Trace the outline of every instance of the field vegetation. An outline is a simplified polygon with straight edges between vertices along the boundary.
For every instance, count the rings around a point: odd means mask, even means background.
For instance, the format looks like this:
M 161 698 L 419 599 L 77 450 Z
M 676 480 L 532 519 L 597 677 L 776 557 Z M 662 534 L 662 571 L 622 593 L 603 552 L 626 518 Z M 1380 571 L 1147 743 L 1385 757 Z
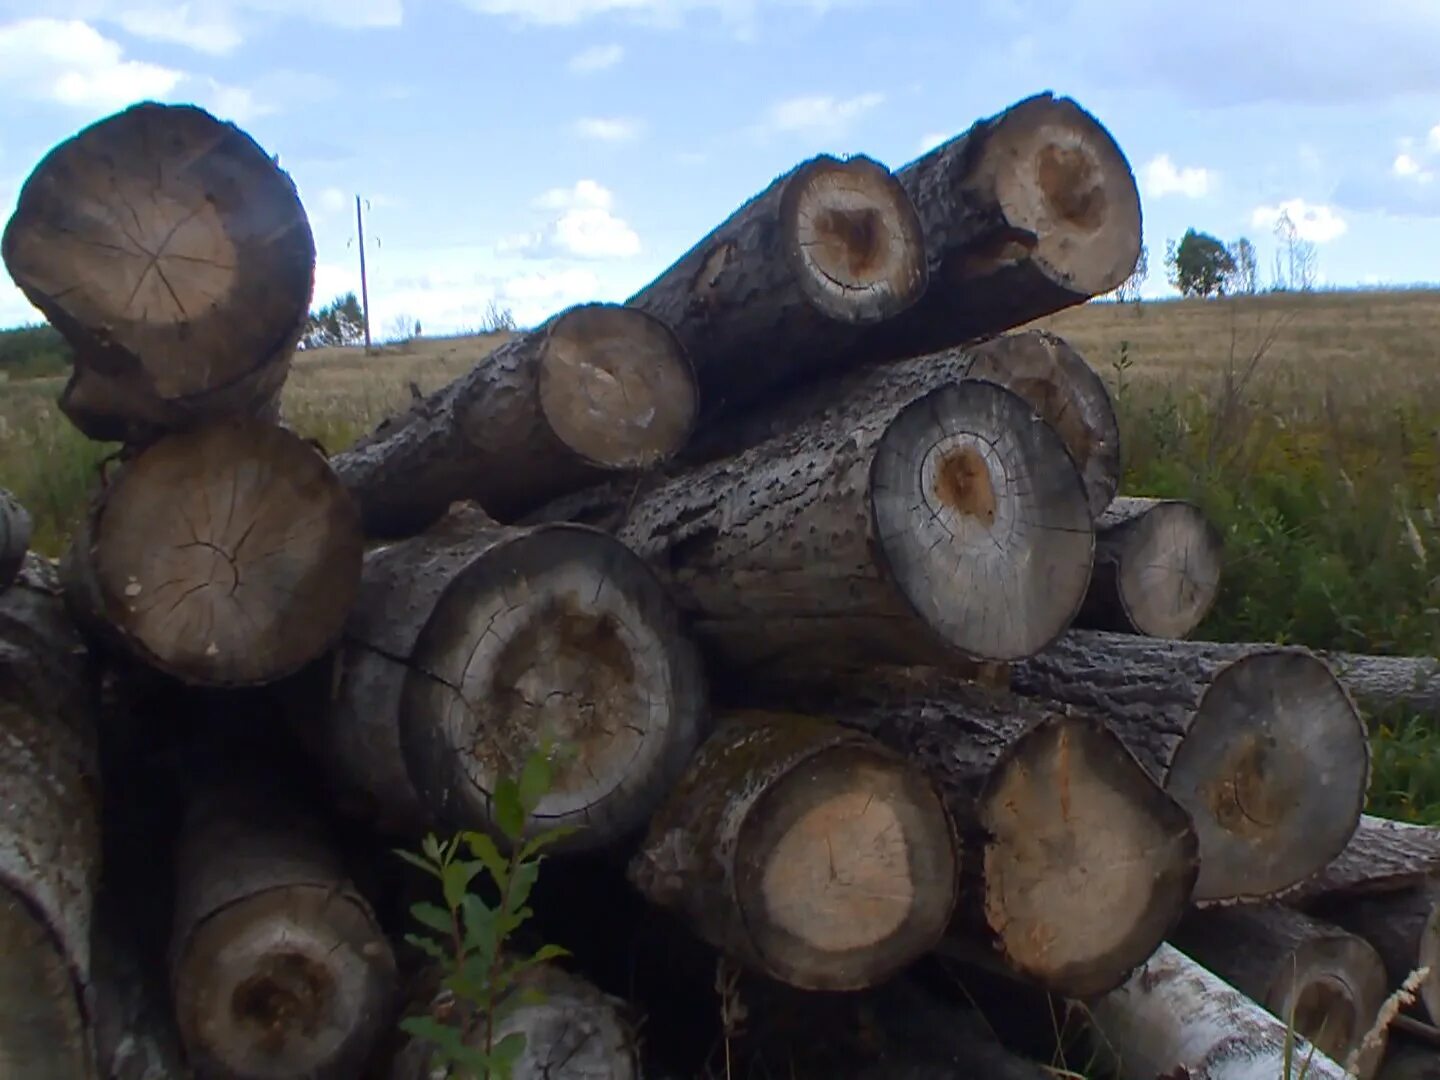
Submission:
M 1141 303 L 1091 303 L 1039 323 L 1069 339 L 1105 377 L 1120 410 L 1126 493 L 1192 498 L 1211 515 L 1226 535 L 1226 574 L 1217 606 L 1195 636 L 1219 640 L 1273 641 L 1362 652 L 1440 655 L 1440 353 L 1440 289 L 1374 292 L 1294 292 Z M 475 363 L 510 334 L 506 331 L 451 338 L 412 338 L 369 354 L 355 347 L 308 349 L 298 354 L 284 400 L 286 420 L 333 452 Z M 87 442 L 63 419 L 54 402 L 64 380 L 54 363 L 6 366 L 0 339 L 0 486 L 12 490 L 36 516 L 38 549 L 58 555 L 109 448 Z M 1404 819 L 1440 823 L 1440 718 L 1376 716 L 1371 810 Z

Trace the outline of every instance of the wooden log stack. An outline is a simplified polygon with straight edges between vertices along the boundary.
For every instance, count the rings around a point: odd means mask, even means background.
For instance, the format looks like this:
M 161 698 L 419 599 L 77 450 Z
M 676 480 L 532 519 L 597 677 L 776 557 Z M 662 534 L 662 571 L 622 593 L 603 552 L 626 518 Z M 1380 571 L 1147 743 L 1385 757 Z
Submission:
M 927 977 L 954 962 L 1021 1002 L 1052 994 L 1078 1003 L 1123 1076 L 1267 1077 L 1295 1036 L 1318 1077 L 1379 1074 L 1396 987 L 1413 987 L 1405 1024 L 1440 1020 L 1440 831 L 1365 816 L 1370 760 L 1362 710 L 1378 699 L 1430 700 L 1378 658 L 1192 640 L 1220 593 L 1223 538 L 1195 503 L 1121 492 L 1120 428 L 1105 382 L 1069 342 L 1026 324 L 1114 290 L 1140 254 L 1141 208 L 1129 163 L 1101 123 L 1072 101 L 1043 93 L 1010 106 L 896 172 L 867 156 L 818 155 L 773 180 L 626 303 L 584 303 L 557 313 L 331 459 L 285 423 L 279 403 L 312 294 L 315 246 L 294 185 L 248 135 L 197 108 L 142 103 L 88 127 L 47 154 L 26 183 L 0 246 L 8 272 L 75 351 L 61 412 L 90 438 L 121 443 L 61 561 L 32 553 L 26 509 L 0 492 L 0 774 L 11 809 L 0 828 L 0 1073 L 41 1077 L 413 1077 L 438 1069 L 435 1043 L 396 1035 L 401 1017 L 457 1023 L 456 1047 L 486 1030 L 525 1040 L 515 1076 L 561 1078 L 703 1074 L 709 1047 L 763 1055 L 784 1038 L 842 1046 L 817 1076 L 930 1076 L 966 1061 L 997 1077 L 1044 1076 L 1035 1051 L 984 1027 Z M 527 914 L 575 955 L 527 971 L 518 1004 L 496 1023 L 461 1004 L 406 935 L 429 882 L 393 854 L 460 829 L 487 864 L 563 825 Z M 846 1027 L 833 1042 L 768 1017 L 747 1027 L 747 998 Z M 505 793 L 537 753 L 550 755 L 550 781 L 516 817 Z M 503 955 L 526 955 L 523 925 Z

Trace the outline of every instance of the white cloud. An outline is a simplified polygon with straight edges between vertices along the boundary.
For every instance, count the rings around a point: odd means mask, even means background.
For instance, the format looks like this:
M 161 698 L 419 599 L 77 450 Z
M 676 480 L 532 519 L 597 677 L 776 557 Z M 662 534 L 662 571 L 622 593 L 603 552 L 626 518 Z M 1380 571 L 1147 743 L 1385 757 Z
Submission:
M 1427 141 L 1429 149 L 1434 153 L 1440 154 L 1440 123 L 1429 130 Z
M 120 11 L 115 20 L 129 34 L 149 40 L 181 45 L 207 54 L 222 55 L 231 52 L 241 44 L 243 39 L 239 28 L 226 10 L 188 3 L 151 7 L 144 6 Z
M 758 11 L 762 6 L 798 8 L 821 14 L 833 8 L 854 5 L 865 0 L 769 0 L 763 5 L 757 0 L 463 0 L 466 6 L 483 15 L 505 17 L 522 23 L 547 26 L 574 25 L 599 16 L 620 14 L 650 25 L 675 26 L 690 12 L 708 12 L 718 16 L 723 22 L 746 34 L 752 30 Z
M 190 96 L 193 101 L 220 119 L 243 126 L 262 116 L 273 114 L 278 108 L 267 100 L 263 100 L 251 89 L 224 84 L 209 78 L 185 81 L 195 87 Z
M 1288 200 L 1277 205 L 1256 207 L 1252 215 L 1252 223 L 1255 227 L 1274 228 L 1282 214 L 1288 214 L 1300 239 L 1317 244 L 1322 244 L 1336 239 L 1347 231 L 1348 225 L 1336 210 L 1328 206 L 1307 203 L 1304 199 L 1297 198 Z
M 567 65 L 571 72 L 579 74 L 594 73 L 614 67 L 622 61 L 625 53 L 624 46 L 613 44 L 596 45 L 585 49 L 571 57 Z
M 11 94 L 88 110 L 112 111 L 146 98 L 160 98 L 172 92 L 185 76 L 182 72 L 158 65 L 125 59 L 121 45 L 105 37 L 85 22 L 34 17 L 0 27 L 0 84 Z
M 583 179 L 570 188 L 555 188 L 542 193 L 533 203 L 539 209 L 563 212 L 538 232 L 505 238 L 499 244 L 499 251 L 543 258 L 566 256 L 587 259 L 627 258 L 638 254 L 641 248 L 639 236 L 629 224 L 611 212 L 613 194 L 601 184 L 589 179 Z
M 844 133 L 860 116 L 882 104 L 886 97 L 876 91 L 844 99 L 838 99 L 829 95 L 811 95 L 792 98 L 773 105 L 766 116 L 765 127 L 777 132 L 835 136 Z
M 926 133 L 920 140 L 916 151 L 921 155 L 926 154 L 949 140 L 951 136 L 941 132 Z
M 1400 152 L 1393 161 L 1392 170 L 1396 176 L 1408 179 L 1418 183 L 1431 183 L 1434 178 L 1434 173 L 1423 165 L 1415 156 L 1407 152 Z
M 1160 154 L 1151 160 L 1142 171 L 1141 182 L 1146 194 L 1156 198 L 1172 194 L 1179 194 L 1189 198 L 1201 198 L 1209 192 L 1215 175 L 1206 168 L 1194 166 L 1177 167 L 1168 154 Z
M 581 137 L 597 141 L 612 142 L 632 141 L 639 136 L 643 128 L 642 122 L 635 118 L 619 117 L 591 117 L 578 120 L 574 128 Z

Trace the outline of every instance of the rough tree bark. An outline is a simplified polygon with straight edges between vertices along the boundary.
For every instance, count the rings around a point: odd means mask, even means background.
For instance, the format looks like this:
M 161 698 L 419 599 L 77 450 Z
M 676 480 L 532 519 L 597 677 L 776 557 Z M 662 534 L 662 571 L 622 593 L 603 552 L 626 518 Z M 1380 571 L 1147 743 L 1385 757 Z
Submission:
M 1313 906 L 1316 914 L 1362 937 L 1374 947 L 1383 960 L 1391 983 L 1397 986 L 1419 968 L 1428 968 L 1428 974 L 1420 984 L 1419 997 L 1429 1018 L 1440 1023 L 1440 874 L 1421 884 L 1413 887 L 1381 893 L 1327 896 Z
M 152 667 L 190 684 L 219 686 L 252 685 L 281 679 L 321 655 L 337 640 L 358 585 L 364 543 L 355 506 L 319 451 L 295 434 L 256 420 L 224 420 L 157 440 L 128 461 L 97 490 L 61 568 L 72 612 L 96 637 Z
M 1359 705 L 1369 713 L 1374 714 L 1400 709 L 1440 721 L 1440 657 L 1374 656 L 1344 652 L 1320 651 L 1319 655 L 1328 662 Z
M 358 501 L 367 535 L 398 538 L 418 533 L 441 516 L 452 501 L 474 500 L 498 520 L 510 521 L 550 499 L 597 481 L 610 471 L 652 468 L 676 452 L 689 437 L 698 403 L 694 378 L 682 344 L 662 321 L 642 312 L 610 304 L 584 304 L 565 310 L 535 330 L 510 339 L 453 382 L 415 404 L 407 413 L 387 420 L 332 461 L 337 472 Z
M 1198 842 L 1188 814 L 1158 787 L 1117 737 L 1094 715 L 980 689 L 960 678 L 928 668 L 886 669 L 877 667 L 808 686 L 777 683 L 750 693 L 758 701 L 772 697 L 869 735 L 924 769 L 939 784 L 960 834 L 963 860 L 959 902 L 946 951 L 961 958 L 988 957 L 1025 981 L 1065 995 L 1088 996 L 1114 988 L 1156 948 L 1183 915 L 1199 869 Z
M 1165 641 L 1111 633 L 1074 630 L 1040 655 L 1011 665 L 1011 683 L 1017 692 L 1098 709 L 1159 781 L 1190 812 L 1200 837 L 1201 869 L 1194 897 L 1199 903 L 1275 897 L 1303 882 L 1340 854 L 1358 825 L 1368 785 L 1370 752 L 1365 726 L 1351 701 L 1325 664 L 1304 649 L 1257 646 L 1212 649 L 1205 643 Z
M 864 367 L 836 378 L 815 381 L 700 432 L 679 456 L 686 462 L 699 463 L 733 455 L 782 435 L 823 412 L 846 408 L 848 403 L 865 402 L 900 388 L 915 396 L 963 378 L 991 380 L 1016 394 L 1058 434 L 1080 471 L 1092 514 L 1097 516 L 1113 500 L 1121 478 L 1118 422 L 1108 390 L 1096 371 L 1064 340 L 1048 332 L 1032 329 L 997 336 L 969 347 L 896 360 L 878 367 Z
M 19 574 L 29 547 L 32 528 L 32 519 L 25 507 L 8 491 L 0 488 L 0 591 L 9 586 Z
M 0 788 L 5 812 L 0 817 L 0 1049 L 0 1075 L 50 1080 L 98 1077 L 92 1031 L 91 924 L 100 868 L 100 816 L 93 671 L 82 645 L 67 618 L 53 566 L 32 552 L 13 585 L 0 594 Z
M 520 1004 L 496 1024 L 492 1035 L 496 1043 L 516 1032 L 524 1035 L 526 1044 L 514 1064 L 511 1080 L 629 1080 L 640 1075 L 635 1029 L 624 1001 L 598 990 L 593 984 L 549 962 L 521 973 L 516 992 L 538 991 L 544 999 Z M 412 1037 L 395 1056 L 387 1080 L 430 1080 L 437 1068 L 430 1045 Z M 445 1023 L 467 1029 L 466 1043 L 483 1048 L 485 1026 L 447 995 L 431 1003 L 430 1013 Z
M 1109 292 L 1131 274 L 1141 250 L 1141 210 L 1136 183 L 1126 158 L 1105 127 L 1071 100 L 1042 92 L 983 120 L 895 173 L 915 204 L 923 228 L 929 267 L 929 285 L 920 301 L 869 335 L 878 358 L 923 354 L 1001 332 Z
M 1186 638 L 1205 618 L 1218 595 L 1223 558 L 1223 536 L 1196 505 L 1180 500 L 1125 497 L 1114 499 L 1096 522 L 1096 549 L 1094 571 L 1086 600 L 1074 624 L 1078 627 L 1174 639 Z
M 963 380 L 928 389 L 913 372 L 891 371 L 854 383 L 844 402 L 739 455 L 703 465 L 641 491 L 633 484 L 594 488 L 546 507 L 535 519 L 587 521 L 612 531 L 655 566 L 718 664 L 736 671 L 785 670 L 809 661 L 832 667 L 848 664 L 935 662 L 952 659 L 1003 660 L 1035 652 L 1061 633 L 1078 608 L 1089 578 L 1094 539 L 1083 484 L 1058 435 L 1020 397 L 986 380 Z
M 1287 1074 L 1287 1033 L 1285 1024 L 1233 987 L 1167 942 L 1121 987 L 1083 1005 L 1097 1033 L 1097 1049 L 1116 1065 L 1120 1080 L 1154 1080 L 1158 1077 L 1202 1080 L 1267 1080 L 1304 1075 L 1307 1080 L 1348 1080 L 1342 1067 L 1303 1038 L 1294 1039 L 1290 1070 Z
M 1366 1041 L 1390 990 L 1385 966 L 1379 954 L 1364 938 L 1276 903 L 1190 913 L 1169 939 L 1178 949 L 1257 1002 L 1284 1023 L 1293 1022 L 1294 1030 L 1363 1080 L 1373 1077 L 1384 1052 L 1385 1035 L 1381 1033 Z
M 350 884 L 322 829 L 264 780 L 213 782 L 188 806 L 175 858 L 176 891 L 170 962 L 170 981 L 179 1032 L 189 1061 L 201 1077 L 301 1076 L 339 1079 L 357 1076 L 393 1010 L 396 972 L 395 957 L 368 904 Z
M 1296 907 L 1326 898 L 1393 891 L 1422 885 L 1430 876 L 1440 876 L 1440 828 L 1407 823 L 1363 814 L 1359 825 L 1340 855 L 1296 889 L 1286 894 L 1286 902 Z
M 742 711 L 726 715 L 653 817 L 643 844 L 630 862 L 629 879 L 653 904 L 677 912 L 698 936 L 754 971 L 805 990 L 855 990 L 884 981 L 937 944 L 955 908 L 957 879 L 956 837 L 940 796 L 923 773 L 867 736 L 815 718 L 785 713 Z
M 925 239 L 909 197 L 887 169 L 864 155 L 843 160 L 824 154 L 797 165 L 743 205 L 625 305 L 652 314 L 674 328 L 693 361 L 707 420 L 719 410 L 741 408 L 768 392 L 867 358 L 862 329 L 888 320 L 921 298 L 927 283 Z
M 493 829 L 489 794 L 499 773 L 518 775 L 526 756 L 543 740 L 554 741 L 557 765 L 552 784 L 527 826 L 533 832 L 555 824 L 583 827 L 562 843 L 573 850 L 606 846 L 638 831 L 684 768 L 708 725 L 708 700 L 700 659 L 665 591 L 643 562 L 612 537 L 584 526 L 501 527 L 472 505 L 458 504 L 426 534 L 372 550 L 366 557 L 360 594 L 346 626 L 338 688 L 316 745 L 351 786 L 371 797 L 388 828 L 408 832 L 433 819 L 460 828 Z
M 289 361 L 304 329 L 312 296 L 315 253 L 313 235 L 293 182 L 247 134 L 198 108 L 145 102 L 96 122 L 51 150 L 26 180 L 0 246 L 7 269 L 28 298 L 75 349 L 74 371 L 60 398 L 60 409 L 90 438 L 137 443 L 204 420 L 271 409 L 288 374 Z

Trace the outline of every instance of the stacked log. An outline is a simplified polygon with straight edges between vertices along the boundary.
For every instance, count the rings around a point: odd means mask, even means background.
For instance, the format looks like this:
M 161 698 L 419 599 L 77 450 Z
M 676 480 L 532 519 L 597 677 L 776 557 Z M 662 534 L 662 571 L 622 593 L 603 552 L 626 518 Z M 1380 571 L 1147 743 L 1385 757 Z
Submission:
M 1278 1075 L 1292 1019 L 1312 1077 L 1340 1076 L 1338 1058 L 1373 1076 L 1387 1045 L 1383 998 L 1408 978 L 1435 1020 L 1440 840 L 1362 815 L 1371 762 L 1361 711 L 1382 700 L 1434 708 L 1420 664 L 1275 645 L 1194 641 L 1216 600 L 1224 547 L 1200 505 L 1121 490 L 1120 427 L 1104 380 L 1070 342 L 1024 324 L 1112 290 L 1136 265 L 1142 224 L 1134 175 L 1106 129 L 1073 101 L 1044 94 L 1020 101 L 896 172 L 866 156 L 810 158 L 766 185 L 626 303 L 578 303 L 524 332 L 332 459 L 285 424 L 279 402 L 311 297 L 316 253 L 303 207 L 278 162 L 237 129 L 194 107 L 143 103 L 92 125 L 51 152 L 27 181 L 0 248 L 10 275 L 73 347 L 61 411 L 88 438 L 119 442 L 59 567 L 32 553 L 28 513 L 0 492 L 0 778 L 16 811 L 0 827 L 0 1068 L 29 1076 L 422 1077 L 498 1036 L 523 1077 L 667 1075 L 643 1031 L 680 1014 L 673 994 L 637 990 L 636 967 L 697 955 L 714 968 L 717 1004 L 690 1044 L 728 1048 L 746 1026 L 737 978 L 758 1003 L 798 1001 L 862 1041 L 825 1075 L 934 1075 L 959 1066 L 1019 1079 L 1042 1067 L 918 981 L 931 960 L 1000 980 L 1017 1001 L 1050 994 L 1080 1002 L 1127 1077 Z M 616 937 L 639 921 L 662 942 L 607 970 L 593 949 L 530 965 L 537 913 L 556 927 L 575 909 Z M 394 851 L 442 850 L 440 832 L 476 858 L 435 885 Z M 520 965 L 502 1017 L 476 1004 L 501 964 Z M 531 893 L 542 850 L 547 865 L 603 886 Z M 438 1024 L 445 1040 L 395 1034 L 404 1016 Z M 96 715 L 94 660 L 117 691 Z M 417 918 L 451 945 L 406 936 Z

